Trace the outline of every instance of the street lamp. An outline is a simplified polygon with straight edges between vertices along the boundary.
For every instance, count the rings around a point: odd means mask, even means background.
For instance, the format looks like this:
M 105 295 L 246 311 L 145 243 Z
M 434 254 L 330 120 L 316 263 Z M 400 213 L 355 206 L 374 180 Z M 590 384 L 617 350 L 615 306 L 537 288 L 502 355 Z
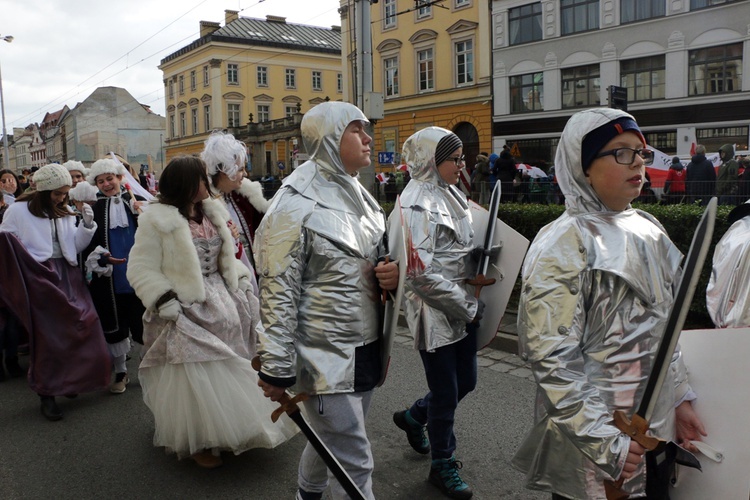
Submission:
M 0 69 L 0 111 L 2 115 L 3 148 L 4 168 L 9 170 L 9 152 L 7 136 L 5 117 L 5 112 L 4 108 L 5 100 L 3 96 L 2 85 L 2 78 L 1 67 Z M 0 37 L 0 39 L 9 43 L 13 41 L 14 37 L 9 35 Z

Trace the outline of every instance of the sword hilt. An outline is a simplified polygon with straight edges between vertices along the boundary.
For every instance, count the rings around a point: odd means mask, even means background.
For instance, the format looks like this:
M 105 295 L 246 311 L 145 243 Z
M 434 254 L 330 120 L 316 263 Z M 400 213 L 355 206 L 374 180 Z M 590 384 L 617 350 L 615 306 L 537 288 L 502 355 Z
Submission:
M 467 283 L 475 286 L 475 298 L 479 298 L 481 291 L 482 287 L 492 285 L 496 282 L 496 278 L 488 278 L 483 274 L 478 274 L 475 278 L 467 280 Z
M 637 414 L 633 415 L 632 419 L 629 419 L 625 413 L 619 410 L 614 413 L 613 419 L 616 427 L 648 451 L 652 451 L 666 444 L 666 441 L 647 435 L 649 424 L 644 418 Z M 604 481 L 606 497 L 609 500 L 621 500 L 630 496 L 621 489 L 624 482 L 624 477 L 616 481 Z
M 283 413 L 291 414 L 300 411 L 297 404 L 309 399 L 309 395 L 305 393 L 301 393 L 292 397 L 287 393 L 285 391 L 278 401 L 280 405 L 277 409 L 274 410 L 271 416 L 271 420 L 275 423 Z M 258 372 L 260 372 L 261 364 L 259 356 L 254 356 L 251 361 L 252 367 Z

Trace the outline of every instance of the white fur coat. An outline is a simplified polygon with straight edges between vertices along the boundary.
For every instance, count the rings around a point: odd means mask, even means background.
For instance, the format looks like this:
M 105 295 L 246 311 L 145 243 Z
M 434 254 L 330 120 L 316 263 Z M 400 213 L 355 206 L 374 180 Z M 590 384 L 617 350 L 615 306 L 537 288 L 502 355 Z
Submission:
M 198 255 L 193 243 L 188 222 L 175 207 L 166 204 L 154 203 L 139 217 L 139 226 L 135 236 L 135 243 L 130 253 L 127 274 L 127 278 L 146 308 L 153 310 L 158 299 L 165 293 L 171 290 L 177 294 L 178 300 L 185 303 L 202 302 L 206 297 Z M 239 277 L 250 277 L 250 270 L 235 258 L 235 244 L 227 224 L 230 216 L 220 200 L 208 199 L 202 202 L 204 215 L 213 223 L 222 239 L 222 246 L 219 257 L 219 271 L 231 292 L 237 290 Z
M 243 179 L 239 189 L 238 188 L 238 193 L 247 199 L 253 206 L 257 210 L 262 213 L 266 213 L 267 210 L 271 202 L 265 198 L 263 192 L 263 188 L 260 182 L 255 181 L 251 181 L 248 179 Z

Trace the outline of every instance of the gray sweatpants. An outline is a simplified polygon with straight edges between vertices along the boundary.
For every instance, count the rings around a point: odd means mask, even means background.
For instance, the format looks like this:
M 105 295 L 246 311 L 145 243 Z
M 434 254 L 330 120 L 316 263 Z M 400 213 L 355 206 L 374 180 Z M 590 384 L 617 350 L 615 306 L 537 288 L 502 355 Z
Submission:
M 374 465 L 370 444 L 366 434 L 365 421 L 372 397 L 373 391 L 352 393 L 315 396 L 303 403 L 309 423 L 357 485 L 367 499 L 374 499 L 372 491 L 372 473 Z M 335 500 L 349 498 L 339 483 L 328 470 L 324 462 L 308 442 L 301 456 L 298 473 L 298 486 L 308 492 L 323 492 L 327 488 L 330 478 L 332 495 Z

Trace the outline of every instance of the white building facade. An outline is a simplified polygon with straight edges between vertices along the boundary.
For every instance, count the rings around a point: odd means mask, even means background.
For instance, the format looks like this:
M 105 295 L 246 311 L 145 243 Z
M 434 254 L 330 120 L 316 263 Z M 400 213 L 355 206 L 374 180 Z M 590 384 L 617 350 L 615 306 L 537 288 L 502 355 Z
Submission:
M 559 136 L 570 115 L 584 108 L 608 105 L 609 86 L 625 87 L 628 97 L 627 110 L 636 117 L 650 145 L 668 154 L 688 155 L 693 144 L 704 144 L 710 152 L 727 143 L 736 144 L 738 149 L 747 149 L 750 124 L 750 0 L 492 0 L 493 50 L 493 150 L 498 151 L 508 143 L 524 162 L 552 162 Z

